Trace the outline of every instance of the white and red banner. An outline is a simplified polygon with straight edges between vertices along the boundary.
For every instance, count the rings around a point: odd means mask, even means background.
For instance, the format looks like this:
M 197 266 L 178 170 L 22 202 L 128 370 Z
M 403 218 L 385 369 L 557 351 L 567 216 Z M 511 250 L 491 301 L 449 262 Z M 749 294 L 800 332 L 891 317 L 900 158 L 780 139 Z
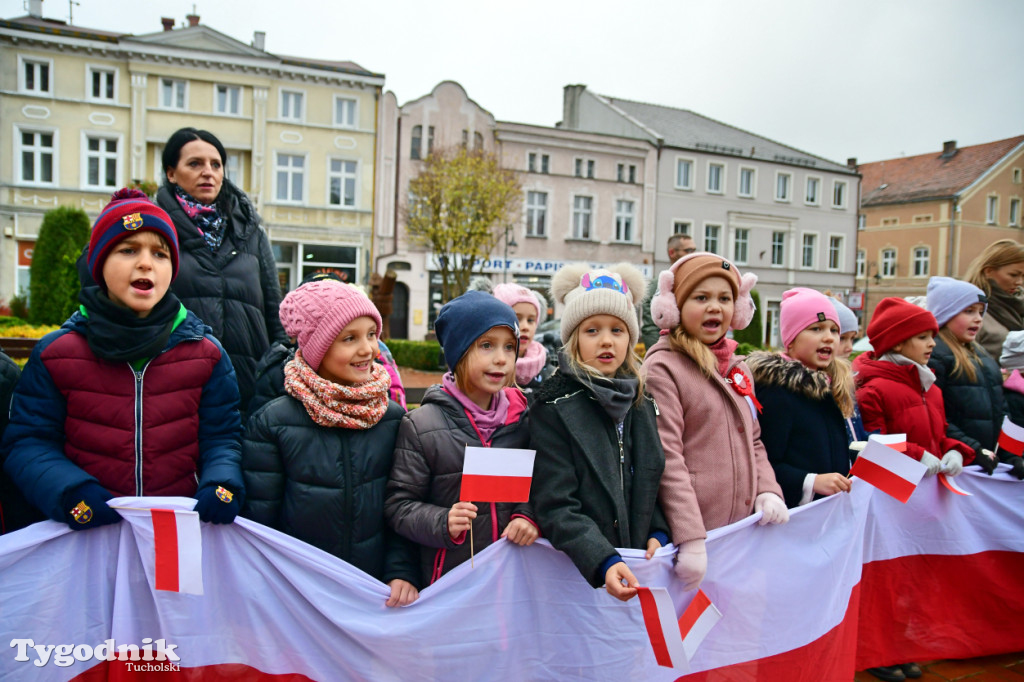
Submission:
M 467 446 L 465 451 L 460 500 L 467 501 L 512 502 L 525 502 L 529 500 L 535 454 L 535 450 L 524 449 L 490 448 Z
M 199 514 L 191 510 L 168 508 L 143 508 L 131 506 L 131 498 L 118 498 L 107 503 L 122 514 L 140 517 L 136 524 L 139 532 L 150 536 L 153 548 L 153 589 L 203 595 L 202 570 L 202 547 Z M 180 504 L 180 500 L 176 498 L 165 498 L 171 504 Z M 146 498 L 147 505 L 156 504 L 157 498 Z M 145 519 L 148 515 L 151 524 L 148 528 Z
M 314 680 L 561 679 L 670 681 L 679 678 L 679 671 L 658 666 L 638 598 L 624 604 L 589 586 L 567 558 L 542 541 L 525 549 L 501 540 L 424 591 L 417 603 L 399 610 L 384 607 L 389 588 L 333 556 L 243 518 L 228 526 L 201 525 L 203 596 L 155 589 L 155 549 L 152 513 L 126 511 L 124 523 L 76 533 L 52 521 L 0 537 L 0 680 L 149 679 L 177 665 L 189 680 Z M 855 669 L 898 662 L 976 656 L 1024 650 L 1024 486 L 1001 464 L 992 478 L 968 469 L 956 480 L 972 497 L 954 495 L 927 476 L 906 505 L 857 480 L 851 490 L 793 510 L 788 525 L 757 526 L 756 516 L 708 534 L 708 575 L 700 587 L 723 615 L 691 657 L 687 679 L 793 680 L 852 679 Z M 640 550 L 621 550 L 641 585 L 667 588 L 679 617 L 694 598 L 672 576 L 672 548 L 663 548 L 648 562 Z M 122 499 L 123 506 L 189 509 L 193 500 Z M 124 647 L 143 660 L 107 660 Z
M 1017 456 L 1024 456 L 1024 428 L 1015 424 L 1005 415 L 998 441 L 998 448 Z

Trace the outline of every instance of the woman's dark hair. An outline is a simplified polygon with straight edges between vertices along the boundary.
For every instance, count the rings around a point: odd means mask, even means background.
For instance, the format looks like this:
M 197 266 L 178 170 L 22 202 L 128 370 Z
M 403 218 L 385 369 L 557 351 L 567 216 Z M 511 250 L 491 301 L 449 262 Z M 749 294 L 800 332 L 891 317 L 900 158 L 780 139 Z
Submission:
M 177 130 L 168 140 L 162 154 L 162 164 L 165 172 L 176 167 L 180 159 L 181 149 L 191 141 L 200 140 L 208 143 L 215 147 L 219 154 L 223 166 L 227 166 L 227 155 L 224 147 L 217 137 L 205 130 L 200 130 L 193 127 L 188 127 Z

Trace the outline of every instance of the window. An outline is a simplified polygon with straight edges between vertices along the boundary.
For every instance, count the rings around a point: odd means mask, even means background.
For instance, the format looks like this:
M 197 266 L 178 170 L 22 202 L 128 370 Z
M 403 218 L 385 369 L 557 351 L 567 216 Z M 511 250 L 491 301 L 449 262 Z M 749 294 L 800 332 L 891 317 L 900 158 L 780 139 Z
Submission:
M 790 202 L 790 196 L 791 174 L 778 172 L 776 176 L 776 191 L 775 198 L 777 201 Z
M 303 108 L 304 93 L 299 91 L 281 90 L 280 109 L 280 118 L 285 120 L 302 122 L 304 114 Z
M 837 180 L 833 182 L 833 187 L 832 208 L 845 208 L 847 201 L 847 182 Z
M 705 224 L 704 235 L 705 251 L 718 254 L 719 244 L 719 238 L 721 227 L 720 225 L 712 224 Z
M 483 135 L 479 132 L 474 132 L 474 149 L 483 149 Z
M 334 125 L 346 128 L 355 128 L 358 124 L 358 102 L 355 98 L 339 97 L 335 97 L 334 102 Z
M 31 59 L 19 57 L 21 67 L 19 71 L 20 91 L 38 94 L 52 94 L 51 86 L 52 60 L 44 59 Z
M 527 236 L 546 237 L 547 192 L 529 191 L 527 195 L 526 232 Z
M 737 228 L 735 231 L 734 245 L 733 262 L 740 264 L 746 264 L 748 259 L 749 229 L 743 228 Z
M 802 238 L 801 268 L 811 268 L 815 267 L 816 255 L 816 235 L 805 233 Z
M 305 157 L 300 155 L 277 154 L 275 167 L 276 185 L 275 197 L 277 201 L 293 203 L 301 203 L 304 195 L 304 173 Z
M 899 224 L 899 217 L 888 217 L 890 218 L 885 218 L 880 222 L 884 226 L 895 226 Z
M 572 238 L 589 240 L 591 236 L 592 197 L 584 196 L 574 196 L 573 217 L 573 227 Z
M 679 189 L 692 190 L 693 170 L 694 162 L 690 159 L 677 159 L 676 168 L 675 187 Z
M 740 168 L 738 195 L 742 197 L 753 197 L 756 178 L 756 170 L 752 168 Z
M 841 270 L 843 253 L 842 254 L 843 237 L 834 235 L 829 237 L 828 265 L 828 269 L 832 271 Z
M 215 92 L 215 109 L 217 114 L 236 115 L 241 115 L 241 90 L 239 86 L 217 85 Z
M 928 277 L 930 274 L 930 249 L 927 247 L 915 247 L 913 254 L 913 271 L 915 277 Z
M 463 148 L 467 148 L 469 139 L 469 133 L 468 129 L 463 129 L 461 137 L 462 141 L 461 140 L 461 145 Z
M 86 137 L 86 143 L 85 164 L 86 168 L 85 179 L 86 186 L 94 188 L 109 188 L 119 186 L 118 173 L 118 140 L 98 137 Z
M 1021 199 L 1017 198 L 1012 198 L 1009 203 L 1009 225 L 1014 226 L 1019 226 L 1020 216 Z
M 345 282 L 358 282 L 358 264 L 361 260 L 361 250 L 354 246 L 342 246 L 311 244 L 302 244 L 299 260 L 302 270 L 300 274 L 303 279 L 316 272 L 333 272 L 341 277 Z
M 866 227 L 866 214 L 858 214 L 858 230 L 864 230 Z
M 891 278 L 895 276 L 896 270 L 896 249 L 888 248 L 881 251 L 881 277 L 886 278 Z
M 617 166 L 617 182 L 623 182 L 636 183 L 636 165 L 619 163 Z
M 913 223 L 926 223 L 932 221 L 932 214 L 922 214 L 913 216 Z
M 673 234 L 681 234 L 689 236 L 692 236 L 691 229 L 692 231 L 692 223 L 689 221 L 673 221 Z
M 528 172 L 539 172 L 545 174 L 549 173 L 549 155 L 532 152 L 528 153 Z
M 631 242 L 633 238 L 634 210 L 635 202 L 628 200 L 616 200 L 615 227 L 615 240 L 623 242 Z
M 428 126 L 427 145 L 427 154 L 428 156 L 432 153 L 434 144 L 435 129 L 434 126 Z
M 224 170 L 225 177 L 240 188 L 243 187 L 243 179 L 241 153 L 237 152 L 229 152 L 227 154 L 227 161 Z
M 989 224 L 994 224 L 997 222 L 998 202 L 998 196 L 988 196 L 986 204 L 986 222 Z
M 87 69 L 87 79 L 88 99 L 109 102 L 116 100 L 116 71 L 112 69 L 106 69 L 89 66 Z
M 866 253 L 863 249 L 857 250 L 856 259 L 856 278 L 864 278 L 866 271 Z
M 593 179 L 594 177 L 595 165 L 595 161 L 580 158 L 576 158 L 574 161 L 574 173 L 575 177 Z
M 160 106 L 163 108 L 183 110 L 186 109 L 186 81 L 166 78 L 162 78 L 160 82 Z
M 328 203 L 332 206 L 354 207 L 356 203 L 357 161 L 337 159 L 330 159 L 329 163 L 328 178 L 329 195 Z
M 55 133 L 49 132 L 19 130 L 15 136 L 19 143 L 19 152 L 17 157 L 20 162 L 20 172 L 18 176 L 21 182 L 36 184 L 54 184 L 54 165 Z
M 595 177 L 595 160 L 587 160 L 587 178 L 592 179 Z
M 417 160 L 421 158 L 422 138 L 422 125 L 417 125 L 412 127 L 411 140 L 411 145 L 410 158 L 413 160 Z
M 574 176 L 578 178 L 583 178 L 583 159 L 577 157 L 574 161 Z
M 1022 180 L 1022 169 L 1018 168 L 1014 168 L 1012 172 L 1012 182 L 1015 184 L 1021 184 Z
M 708 167 L 707 186 L 707 192 L 711 193 L 720 194 L 724 192 L 723 182 L 724 168 L 724 164 L 713 163 L 709 163 Z
M 806 177 L 806 187 L 805 204 L 812 205 L 818 205 L 820 200 L 819 195 L 820 179 L 815 177 Z
M 771 260 L 771 265 L 778 267 L 784 266 L 785 260 L 785 241 L 786 233 L 782 231 L 774 231 L 772 235 Z

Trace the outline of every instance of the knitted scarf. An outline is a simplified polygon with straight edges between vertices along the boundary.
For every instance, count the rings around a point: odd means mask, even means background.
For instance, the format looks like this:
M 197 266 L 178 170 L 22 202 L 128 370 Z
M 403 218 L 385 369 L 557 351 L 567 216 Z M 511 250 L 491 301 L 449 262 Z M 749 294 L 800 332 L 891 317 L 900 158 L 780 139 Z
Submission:
M 183 210 L 189 217 L 205 240 L 211 251 L 216 252 L 223 241 L 226 219 L 215 204 L 204 204 L 195 199 L 180 187 L 174 184 L 175 197 Z
M 716 342 L 708 346 L 715 357 L 717 361 L 717 367 L 721 376 L 725 377 L 728 370 L 730 361 L 739 343 L 724 336 Z
M 621 424 L 637 396 L 638 384 L 638 378 L 625 373 L 612 378 L 595 376 L 583 371 L 577 371 L 564 353 L 559 353 L 559 362 L 558 373 L 573 379 L 580 383 L 592 394 L 594 398 L 615 424 Z
M 79 291 L 79 300 L 85 313 L 85 336 L 89 347 L 96 356 L 112 362 L 131 362 L 155 357 L 165 348 L 182 305 L 172 292 L 167 291 L 162 299 L 153 307 L 145 318 L 141 318 L 131 310 L 113 303 L 98 286 L 86 286 Z
M 547 351 L 543 344 L 536 341 L 531 341 L 526 350 L 524 356 L 517 359 L 516 364 L 516 380 L 518 384 L 524 386 L 528 384 L 540 373 L 543 368 L 547 358 Z
M 1019 298 L 1004 291 L 993 281 L 989 280 L 991 292 L 988 298 L 988 304 L 987 313 L 1010 331 L 1016 331 L 1024 329 L 1024 302 Z
M 302 357 L 301 349 L 296 351 L 294 358 L 285 364 L 285 391 L 302 403 L 313 422 L 321 426 L 354 429 L 368 429 L 380 422 L 388 407 L 388 391 L 390 387 L 390 378 L 383 366 L 375 362 L 371 364 L 371 378 L 366 382 L 351 386 L 337 384 L 319 376 Z
M 923 365 L 901 354 L 891 351 L 881 356 L 880 360 L 891 362 L 897 365 L 902 366 L 912 365 L 916 366 L 923 391 L 926 393 L 936 380 L 934 373 L 927 365 Z

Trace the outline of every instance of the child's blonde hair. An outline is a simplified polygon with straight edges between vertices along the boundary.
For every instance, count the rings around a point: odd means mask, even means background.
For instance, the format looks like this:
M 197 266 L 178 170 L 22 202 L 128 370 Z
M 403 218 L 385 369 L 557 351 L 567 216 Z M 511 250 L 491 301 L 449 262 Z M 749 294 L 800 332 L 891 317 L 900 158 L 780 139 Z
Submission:
M 597 379 L 606 378 L 598 370 L 584 363 L 579 350 L 579 329 L 581 325 L 577 325 L 571 332 L 562 348 L 564 356 L 573 372 L 579 375 L 587 375 Z M 638 381 L 638 386 L 635 404 L 640 404 L 644 397 L 645 381 L 640 371 L 641 361 L 633 346 L 629 348 L 626 358 L 618 370 L 616 376 L 629 377 L 635 377 Z
M 697 365 L 706 377 L 711 378 L 717 374 L 718 368 L 717 360 L 713 353 L 707 345 L 687 334 L 681 323 L 673 328 L 669 334 L 669 344 L 671 349 L 688 357 Z
M 953 377 L 963 376 L 971 383 L 975 383 L 977 379 L 975 364 L 979 359 L 976 349 L 976 342 L 972 341 L 966 344 L 960 341 L 946 325 L 940 328 L 938 336 L 942 338 L 950 349 L 954 358 L 953 368 L 949 374 Z

